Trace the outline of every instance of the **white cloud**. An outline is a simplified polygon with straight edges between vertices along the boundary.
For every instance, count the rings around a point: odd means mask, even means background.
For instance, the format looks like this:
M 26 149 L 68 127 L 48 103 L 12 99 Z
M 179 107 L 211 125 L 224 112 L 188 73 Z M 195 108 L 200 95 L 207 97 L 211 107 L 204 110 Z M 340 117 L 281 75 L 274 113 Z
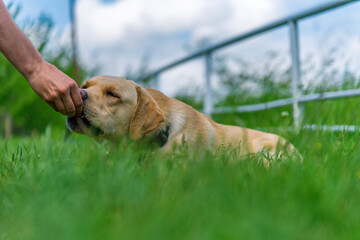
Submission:
M 103 3 L 98 0 L 79 0 L 77 4 L 77 9 L 80 27 L 80 36 L 86 39 L 90 47 L 102 47 L 110 44 L 140 42 L 144 40 L 142 37 L 156 34 L 160 35 L 171 34 L 184 31 L 188 31 L 197 36 L 202 36 L 201 32 L 211 32 L 212 36 L 220 32 L 238 32 L 245 29 L 263 22 L 274 17 L 279 12 L 280 0 L 260 0 L 248 1 L 226 0 L 216 0 L 211 1 L 203 0 L 187 0 L 179 1 L 171 0 L 167 1 L 159 0 L 129 0 L 117 1 L 113 3 Z
M 104 3 L 99 0 L 78 0 L 77 4 L 79 39 L 79 43 L 82 60 L 90 64 L 94 63 L 100 65 L 102 74 L 123 75 L 127 66 L 138 64 L 144 53 L 150 53 L 151 58 L 151 68 L 155 68 L 185 55 L 184 46 L 188 44 L 193 44 L 200 39 L 207 37 L 219 41 L 288 15 L 289 11 L 293 13 L 302 10 L 285 0 L 254 0 L 248 1 L 230 0 L 122 0 L 110 3 Z M 280 50 L 284 52 L 289 49 L 289 42 L 287 29 L 282 29 L 247 41 L 234 48 L 227 49 L 228 52 L 235 52 L 240 56 L 253 57 L 258 56 L 270 50 Z M 301 50 L 303 55 L 309 52 L 314 52 L 329 44 L 322 40 L 322 36 L 316 40 L 310 39 L 319 34 L 316 31 L 318 26 L 322 26 L 323 35 L 329 34 L 327 27 L 340 17 L 332 18 L 327 18 L 319 24 L 317 19 L 313 25 L 300 22 L 301 38 Z M 193 82 L 197 81 L 198 84 L 203 81 L 203 68 L 199 67 L 201 63 L 182 67 L 163 75 L 162 89 L 173 95 L 176 89 L 184 75 Z M 359 21 L 359 16 L 356 11 L 344 10 L 346 14 L 340 14 L 343 18 L 343 32 L 335 31 L 334 36 L 345 35 L 344 42 L 344 51 L 351 54 L 348 59 L 355 59 L 359 51 L 359 36 L 355 37 L 353 21 Z M 324 0 L 319 0 L 313 5 Z
M 278 15 L 282 15 L 284 9 L 280 0 L 270 0 L 272 1 L 265 0 L 245 1 L 231 0 L 226 1 L 222 1 L 227 3 L 226 9 L 224 6 L 218 6 L 213 9 L 215 11 L 218 9 L 223 9 L 223 15 L 221 21 L 212 22 L 208 22 L 200 26 L 196 29 L 194 29 L 194 38 L 191 40 L 196 40 L 205 36 L 211 37 L 215 39 L 224 39 L 224 37 L 228 37 L 250 29 L 254 27 L 265 23 L 268 21 L 276 19 Z
M 145 37 L 156 34 L 161 35 L 170 34 L 187 30 L 208 20 L 202 16 L 208 7 L 205 1 L 201 0 L 185 1 L 137 0 L 127 0 L 104 4 L 100 1 L 96 0 L 80 0 L 77 5 L 79 20 L 81 37 L 88 37 L 87 42 L 91 48 L 99 48 L 113 44 L 130 44 L 143 42 Z
M 265 22 L 276 17 L 281 9 L 281 0 L 257 0 L 249 1 L 227 0 L 187 0 L 179 1 L 171 0 L 167 1 L 159 0 L 124 0 L 111 3 L 103 3 L 98 0 L 79 0 L 77 4 L 79 39 L 82 56 L 93 59 L 89 56 L 94 56 L 104 62 L 114 65 L 113 69 L 106 67 L 107 71 L 120 74 L 125 66 L 139 60 L 145 51 L 152 52 L 153 60 L 161 63 L 177 57 L 184 54 L 183 48 L 185 44 L 191 43 L 205 37 L 209 37 L 220 40 Z

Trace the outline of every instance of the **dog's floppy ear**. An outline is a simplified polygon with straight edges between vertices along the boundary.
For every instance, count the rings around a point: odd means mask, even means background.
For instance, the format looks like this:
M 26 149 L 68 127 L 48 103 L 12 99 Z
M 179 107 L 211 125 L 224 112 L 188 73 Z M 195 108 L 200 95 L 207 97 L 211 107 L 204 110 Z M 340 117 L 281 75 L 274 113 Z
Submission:
M 137 104 L 133 112 L 130 123 L 130 137 L 135 140 L 139 140 L 146 134 L 156 129 L 164 120 L 163 114 L 160 108 L 155 100 L 151 96 L 147 91 L 139 86 L 136 86 L 137 98 Z

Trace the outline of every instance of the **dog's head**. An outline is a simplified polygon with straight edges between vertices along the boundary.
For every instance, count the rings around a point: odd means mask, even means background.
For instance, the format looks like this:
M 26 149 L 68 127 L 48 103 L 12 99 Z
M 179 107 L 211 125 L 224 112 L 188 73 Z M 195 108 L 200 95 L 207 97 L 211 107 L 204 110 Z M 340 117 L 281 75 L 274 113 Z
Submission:
M 160 124 L 164 121 L 163 113 L 157 103 L 152 97 L 148 91 L 132 81 L 121 78 L 106 76 L 97 76 L 86 81 L 81 88 L 87 93 L 83 98 L 83 109 L 82 116 L 78 117 L 67 117 L 67 125 L 70 130 L 79 133 L 94 137 L 100 136 L 111 140 L 116 141 L 125 136 L 130 136 L 133 140 L 138 140 L 142 138 L 146 135 L 159 128 Z

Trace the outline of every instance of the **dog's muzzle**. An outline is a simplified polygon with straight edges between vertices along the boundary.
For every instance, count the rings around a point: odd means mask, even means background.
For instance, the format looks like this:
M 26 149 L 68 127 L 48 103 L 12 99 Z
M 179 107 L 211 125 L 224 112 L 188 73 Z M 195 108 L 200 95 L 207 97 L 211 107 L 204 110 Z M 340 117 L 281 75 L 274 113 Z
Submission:
M 84 130 L 90 128 L 91 124 L 89 120 L 83 115 L 80 117 L 75 117 L 77 116 L 72 117 L 68 117 L 66 122 L 69 130 L 77 132 L 81 132 L 81 130 Z
M 104 135 L 104 131 L 98 127 L 95 126 L 91 124 L 91 122 L 83 115 L 80 117 L 68 117 L 67 120 L 67 126 L 70 131 L 74 131 L 75 132 L 84 134 L 91 135 L 91 134 L 95 136 Z

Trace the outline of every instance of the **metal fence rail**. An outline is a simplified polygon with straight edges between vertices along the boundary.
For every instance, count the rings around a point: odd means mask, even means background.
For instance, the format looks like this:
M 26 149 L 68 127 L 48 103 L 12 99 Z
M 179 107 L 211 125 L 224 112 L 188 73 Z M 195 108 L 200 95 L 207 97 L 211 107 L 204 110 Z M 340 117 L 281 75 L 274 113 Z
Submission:
M 234 107 L 227 107 L 215 108 L 212 113 L 229 113 L 236 112 L 241 113 L 259 111 L 275 108 L 291 105 L 293 104 L 293 98 L 286 98 L 288 99 L 283 99 L 262 103 L 257 104 L 245 105 Z M 350 90 L 346 90 L 330 92 L 316 93 L 314 94 L 304 95 L 299 99 L 299 103 L 303 103 L 317 101 L 328 100 L 340 98 L 346 98 L 351 97 L 360 96 L 360 89 L 352 89 Z
M 163 72 L 199 57 L 205 57 L 205 66 L 206 70 L 205 77 L 205 88 L 206 90 L 204 100 L 204 113 L 210 115 L 213 113 L 226 113 L 235 112 L 239 113 L 259 111 L 289 105 L 293 105 L 293 111 L 294 125 L 295 129 L 301 128 L 301 123 L 303 116 L 300 105 L 302 103 L 321 100 L 360 96 L 360 90 L 357 89 L 306 95 L 302 96 L 302 88 L 300 70 L 298 21 L 350 3 L 360 2 L 355 0 L 336 0 L 293 15 L 270 23 L 245 33 L 239 35 L 179 59 L 164 66 L 154 71 L 144 78 L 155 78 L 155 87 L 159 88 L 160 74 Z M 292 69 L 292 98 L 278 100 L 265 103 L 232 107 L 225 107 L 213 108 L 213 102 L 211 80 L 213 72 L 212 69 L 212 56 L 215 51 L 250 38 L 260 34 L 286 25 L 290 26 L 289 27 Z

